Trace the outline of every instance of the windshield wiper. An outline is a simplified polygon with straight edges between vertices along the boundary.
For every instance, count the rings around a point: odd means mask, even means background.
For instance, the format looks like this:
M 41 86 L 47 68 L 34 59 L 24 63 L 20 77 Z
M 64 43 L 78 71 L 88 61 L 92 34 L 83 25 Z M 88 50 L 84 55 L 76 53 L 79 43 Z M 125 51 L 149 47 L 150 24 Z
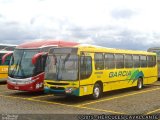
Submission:
M 25 77 L 26 77 L 24 73 L 24 71 L 21 65 L 21 61 L 19 64 L 19 68 L 17 72 L 17 74 L 18 74 L 20 70 L 22 74 L 21 78 L 22 76 Z
M 11 76 L 14 76 L 15 72 L 16 72 L 19 61 L 19 59 L 16 64 L 11 73 Z

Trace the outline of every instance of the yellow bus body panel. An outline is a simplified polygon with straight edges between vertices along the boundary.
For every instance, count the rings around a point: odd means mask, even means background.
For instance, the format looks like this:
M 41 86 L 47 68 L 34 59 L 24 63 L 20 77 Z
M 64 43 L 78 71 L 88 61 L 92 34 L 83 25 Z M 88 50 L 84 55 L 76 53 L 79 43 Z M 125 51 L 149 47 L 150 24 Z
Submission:
M 95 83 L 99 81 L 103 83 L 103 92 L 120 89 L 125 88 L 127 88 L 137 86 L 137 83 L 138 79 L 134 79 L 137 74 L 142 74 L 143 83 L 144 85 L 149 84 L 151 84 L 157 81 L 158 76 L 158 72 L 157 63 L 156 64 L 154 67 L 150 67 L 142 68 L 141 67 L 137 68 L 129 68 L 115 69 L 117 68 L 111 69 L 97 70 L 95 69 L 94 54 L 97 53 L 117 53 L 137 55 L 152 55 L 157 56 L 155 55 L 157 54 L 143 51 L 128 50 L 110 49 L 103 48 L 87 47 L 78 47 L 78 53 L 76 53 L 80 56 L 82 51 L 83 52 L 86 53 L 85 56 L 90 56 L 92 59 L 92 73 L 90 77 L 86 79 L 79 80 L 72 82 L 74 81 L 63 81 L 49 80 L 45 80 L 45 86 L 49 88 L 54 87 L 56 87 L 55 83 L 57 84 L 59 83 L 60 87 L 64 87 L 65 88 L 70 87 L 74 87 L 78 88 L 79 91 L 77 95 L 75 96 L 81 96 L 88 95 L 93 93 L 93 88 L 95 84 Z M 68 83 L 68 85 L 60 85 L 62 83 Z M 74 83 L 75 85 L 72 84 Z
M 6 65 L 1 65 L 0 68 L 0 81 L 6 81 L 8 77 L 8 66 Z

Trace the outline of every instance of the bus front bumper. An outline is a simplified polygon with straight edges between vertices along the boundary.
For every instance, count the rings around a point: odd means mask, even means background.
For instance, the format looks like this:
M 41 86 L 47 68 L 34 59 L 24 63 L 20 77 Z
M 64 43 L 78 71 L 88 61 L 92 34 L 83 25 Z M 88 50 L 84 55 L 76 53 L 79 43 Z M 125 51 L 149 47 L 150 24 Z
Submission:
M 35 82 L 28 84 L 18 85 L 20 84 L 14 84 L 7 81 L 7 85 L 8 89 L 15 90 L 26 91 L 35 92 L 39 91 L 43 91 L 43 84 L 39 85 L 38 84 L 36 85 L 36 83 Z M 39 88 L 35 88 L 37 87 L 35 86 L 41 86 Z
M 70 95 L 79 96 L 79 88 L 65 88 L 61 90 L 52 89 L 48 87 L 45 86 L 44 88 L 44 92 L 47 93 L 51 93 L 58 96 L 60 95 L 61 96 Z
M 6 82 L 8 78 L 0 78 L 0 82 Z

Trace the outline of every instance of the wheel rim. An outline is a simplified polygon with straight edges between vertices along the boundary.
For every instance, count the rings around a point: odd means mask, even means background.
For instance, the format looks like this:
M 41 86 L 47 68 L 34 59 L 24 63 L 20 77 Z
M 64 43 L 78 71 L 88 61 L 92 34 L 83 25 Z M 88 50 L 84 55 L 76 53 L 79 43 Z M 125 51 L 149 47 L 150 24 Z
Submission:
M 138 83 L 138 88 L 141 89 L 142 87 L 142 80 L 140 79 Z
M 94 90 L 94 95 L 97 99 L 98 96 L 99 98 L 100 90 L 97 86 Z

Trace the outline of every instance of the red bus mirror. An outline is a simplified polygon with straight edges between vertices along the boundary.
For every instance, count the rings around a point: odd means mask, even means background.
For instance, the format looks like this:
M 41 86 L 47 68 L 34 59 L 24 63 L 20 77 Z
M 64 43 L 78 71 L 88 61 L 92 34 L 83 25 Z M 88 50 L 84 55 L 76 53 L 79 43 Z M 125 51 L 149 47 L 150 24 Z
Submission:
M 13 52 L 9 53 L 5 53 L 7 54 L 3 55 L 2 60 L 2 64 L 4 64 L 6 60 L 6 59 L 8 56 L 12 56 L 13 54 Z
M 47 53 L 42 52 L 40 53 L 35 54 L 32 58 L 32 64 L 35 65 L 39 57 L 40 58 L 42 56 L 47 55 Z

